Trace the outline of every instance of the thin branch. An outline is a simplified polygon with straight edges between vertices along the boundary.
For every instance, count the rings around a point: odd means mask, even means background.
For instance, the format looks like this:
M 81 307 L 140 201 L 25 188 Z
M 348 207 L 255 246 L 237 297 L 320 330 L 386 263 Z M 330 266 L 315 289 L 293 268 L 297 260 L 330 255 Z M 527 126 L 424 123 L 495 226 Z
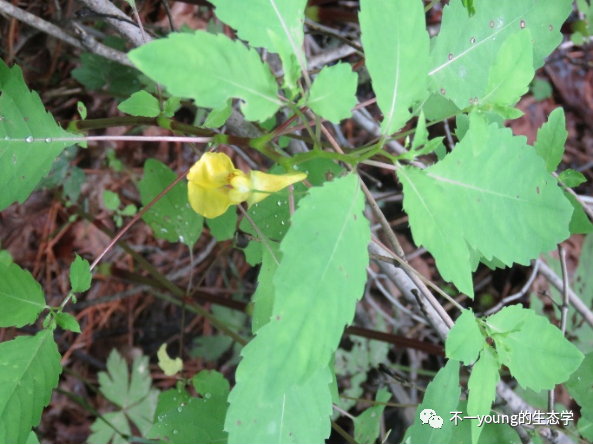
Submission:
M 497 312 L 501 309 L 507 304 L 516 300 L 520 298 L 526 294 L 531 286 L 537 275 L 541 261 L 539 260 L 535 260 L 532 272 L 528 280 L 519 292 L 511 295 L 504 298 L 496 305 L 484 313 L 484 315 L 490 315 Z
M 82 41 L 65 32 L 60 28 L 55 25 L 19 8 L 14 6 L 6 0 L 0 0 L 0 12 L 16 19 L 47 34 L 52 37 L 59 39 L 79 49 L 90 51 L 109 60 L 128 66 L 132 66 L 125 53 L 113 49 L 102 44 L 87 36 Z
M 444 119 L 443 122 L 447 140 L 450 150 L 453 150 L 455 145 L 452 137 L 448 121 L 448 119 Z
M 569 302 L 591 327 L 593 327 L 593 313 L 591 310 L 570 287 L 567 287 L 567 291 Z M 548 265 L 541 261 L 540 266 L 540 272 L 559 292 L 563 292 L 563 284 L 562 280 Z
M 567 186 L 563 183 L 560 181 L 558 181 L 562 188 L 574 197 L 581 205 L 584 211 L 589 217 L 589 218 L 593 219 L 593 211 L 587 204 L 579 195 L 575 193 L 573 189 Z M 558 175 L 554 172 L 553 175 L 556 179 L 558 179 Z
M 113 238 L 109 244 L 93 262 L 90 267 L 91 272 L 101 260 L 105 255 L 121 238 L 129 229 L 132 225 L 136 223 L 145 213 L 186 176 L 189 170 L 188 170 L 177 178 L 168 186 L 147 205 L 133 217 L 131 221 Z
M 145 43 L 141 30 L 136 26 L 125 21 L 111 18 L 107 18 L 106 21 L 135 46 L 140 46 Z M 100 14 L 107 16 L 118 16 L 129 20 L 129 17 L 112 3 L 106 0 L 78 0 L 90 9 Z M 146 36 L 146 43 L 152 39 L 148 36 Z

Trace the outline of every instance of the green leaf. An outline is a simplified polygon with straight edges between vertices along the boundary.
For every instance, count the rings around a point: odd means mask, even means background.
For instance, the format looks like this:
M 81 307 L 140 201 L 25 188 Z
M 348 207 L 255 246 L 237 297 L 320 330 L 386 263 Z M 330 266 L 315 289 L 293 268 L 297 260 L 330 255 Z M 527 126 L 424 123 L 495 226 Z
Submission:
M 489 78 L 489 71 L 495 63 L 502 46 L 511 35 L 517 34 L 524 30 L 530 30 L 533 41 L 533 62 L 536 69 L 543 65 L 545 57 L 551 53 L 562 40 L 561 26 L 572 10 L 572 0 L 566 0 L 502 0 L 495 2 L 482 2 L 474 15 L 469 17 L 460 0 L 453 0 L 443 10 L 441 29 L 431 53 L 431 62 L 429 70 L 432 91 L 440 93 L 452 101 L 461 109 L 468 107 L 476 98 L 481 99 L 485 93 Z
M 469 416 L 484 416 L 490 414 L 492 404 L 496 396 L 496 386 L 500 378 L 499 373 L 499 364 L 494 350 L 487 344 L 480 355 L 479 359 L 473 367 L 468 383 L 469 392 L 467 409 Z M 477 443 L 479 437 L 482 432 L 484 425 L 480 427 L 478 419 L 471 419 L 471 429 L 472 443 Z
M 429 135 L 426 124 L 426 120 L 422 109 L 418 117 L 418 121 L 416 129 L 412 143 L 411 150 L 412 152 L 416 150 L 427 143 Z
M 523 309 L 521 305 L 513 305 L 505 307 L 498 312 L 488 317 L 485 322 L 485 326 L 489 336 L 497 334 L 507 334 L 519 330 L 527 317 L 528 317 L 529 313 Z
M 389 401 L 391 397 L 391 393 L 386 388 L 380 388 L 376 395 L 376 401 L 380 403 L 365 410 L 358 416 L 354 420 L 354 438 L 357 443 L 364 443 L 371 444 L 375 442 L 380 432 L 380 425 L 381 417 L 385 408 L 385 403 Z
M 469 128 L 470 119 L 469 121 L 469 115 L 465 114 L 460 114 L 456 116 L 456 125 L 455 134 L 460 142 L 463 139 Z
M 172 95 L 192 98 L 197 106 L 218 109 L 224 108 L 230 98 L 238 98 L 244 101 L 241 107 L 246 119 L 252 121 L 263 121 L 276 112 L 282 103 L 277 97 L 277 83 L 268 66 L 262 63 L 257 52 L 238 41 L 233 41 L 223 34 L 213 35 L 199 30 L 196 34 L 170 34 L 168 38 L 158 39 L 128 53 L 130 60 L 143 72 L 157 82 L 165 85 Z M 199 82 L 195 78 L 195 73 L 199 73 Z
M 237 394 L 234 388 L 229 399 L 231 403 L 225 423 L 225 430 L 229 432 L 228 443 L 322 443 L 330 434 L 331 395 L 329 387 L 332 377 L 328 366 L 317 371 L 304 385 L 294 385 L 286 392 L 268 403 L 255 406 L 245 400 L 241 409 L 237 406 L 233 394 Z M 248 389 L 243 387 L 242 391 Z
M 86 175 L 83 170 L 77 167 L 71 167 L 69 174 L 63 184 L 63 189 L 65 194 L 71 201 L 76 202 L 80 196 L 81 190 L 82 185 L 86 182 Z
M 443 144 L 444 137 L 438 137 L 428 140 L 429 135 L 424 117 L 424 111 L 422 108 L 419 118 L 418 123 L 412 145 L 410 150 L 398 156 L 398 159 L 407 159 L 411 160 L 416 157 L 429 154 L 436 151 L 446 150 Z M 416 149 L 421 146 L 423 148 Z
M 77 103 L 77 110 L 82 120 L 85 120 L 87 116 L 87 111 L 86 107 L 83 102 L 79 101 Z
M 352 113 L 351 111 L 357 103 L 356 93 L 358 76 L 347 63 L 339 63 L 339 64 L 324 67 L 315 79 L 312 85 L 307 105 L 317 114 L 333 123 L 337 124 L 342 120 L 351 117 Z
M 53 162 L 65 147 L 72 146 L 72 142 L 53 141 L 54 138 L 74 137 L 73 135 L 61 129 L 50 114 L 46 112 L 37 93 L 29 90 L 24 82 L 21 69 L 17 66 L 10 68 L 0 59 L 0 190 L 0 212 L 17 200 L 20 204 L 25 201 L 42 178 L 49 173 Z
M 208 115 L 203 125 L 204 127 L 209 128 L 218 128 L 224 125 L 230 116 L 232 112 L 232 102 L 230 99 L 223 108 L 216 108 L 211 111 Z
M 331 357 L 338 345 L 345 325 L 352 322 L 356 301 L 362 296 L 368 262 L 368 245 L 370 234 L 368 222 L 361 213 L 364 203 L 357 176 L 349 175 L 310 190 L 309 195 L 302 199 L 292 219 L 292 226 L 281 243 L 283 257 L 274 277 L 275 298 L 271 321 L 259 329 L 256 337 L 242 351 L 243 358 L 236 372 L 236 384 L 229 399 L 231 405 L 225 426 L 231 442 L 250 440 L 263 440 L 269 429 L 268 421 L 265 417 L 253 427 L 259 432 L 254 439 L 248 435 L 248 428 L 240 428 L 245 422 L 246 411 L 258 412 L 268 405 L 280 409 L 283 400 L 299 386 L 303 396 L 313 377 L 326 370 Z M 315 390 L 327 393 L 318 395 L 329 404 L 318 408 L 323 412 L 331 413 L 331 398 L 328 386 L 332 376 L 327 373 L 324 387 L 322 379 L 315 382 Z M 318 416 L 311 427 L 317 431 L 329 431 L 327 418 Z M 324 440 L 327 436 L 319 436 L 305 440 L 316 442 Z M 279 440 L 278 432 L 267 439 Z M 293 425 L 293 421 L 284 416 L 286 421 Z
M 424 112 L 427 120 L 432 121 L 440 121 L 452 117 L 460 115 L 461 111 L 454 103 L 446 98 L 439 92 L 430 94 L 426 100 L 421 104 L 421 108 Z
M 558 175 L 558 180 L 568 187 L 576 187 L 582 183 L 586 182 L 586 177 L 581 173 L 577 171 L 571 169 L 567 169 Z
M 173 117 L 175 113 L 179 108 L 181 101 L 182 100 L 178 97 L 172 96 L 167 99 L 164 104 L 163 109 L 163 113 L 165 117 Z
M 20 336 L 10 341 L 0 343 L 0 443 L 24 443 L 30 435 L 31 428 L 39 424 L 43 408 L 49 404 L 51 398 L 52 390 L 57 387 L 61 371 L 60 356 L 51 331 L 44 330 L 33 336 Z
M 250 207 L 248 213 L 253 221 L 266 237 L 279 241 L 284 237 L 289 227 L 290 222 L 289 189 L 285 188 L 259 203 Z M 343 170 L 339 165 L 327 159 L 316 159 L 296 166 L 295 170 L 308 173 L 307 180 L 314 186 L 322 184 L 340 174 Z M 293 186 L 294 190 L 293 194 L 294 202 L 297 203 L 309 189 L 303 184 L 299 183 Z M 259 234 L 245 217 L 239 225 L 240 229 L 259 239 Z M 275 166 L 268 171 L 273 174 L 285 173 L 284 169 L 279 166 Z
M 103 418 L 108 422 L 106 422 L 101 418 L 97 418 L 95 422 L 91 425 L 91 435 L 87 438 L 87 442 L 93 444 L 106 444 L 110 443 L 117 444 L 124 444 L 129 442 L 113 429 L 112 426 L 125 435 L 131 435 L 132 433 L 130 425 L 123 411 L 104 413 Z
M 278 264 L 281 260 L 281 253 L 277 247 L 279 245 L 275 243 L 270 245 L 272 252 L 266 248 L 262 249 L 262 263 L 258 279 L 258 285 L 256 291 L 253 295 L 252 300 L 254 304 L 254 308 L 252 320 L 252 332 L 254 334 L 263 326 L 269 322 L 272 314 L 274 299 L 274 276 L 278 268 Z
M 159 366 L 167 376 L 172 376 L 180 372 L 183 368 L 183 364 L 182 360 L 178 357 L 175 359 L 170 358 L 166 349 L 168 344 L 163 343 L 157 352 L 157 357 L 159 361 Z
M 114 211 L 118 209 L 121 203 L 120 199 L 117 193 L 115 193 L 109 190 L 105 190 L 103 193 L 103 198 L 104 204 L 107 210 Z
M 122 102 L 118 106 L 118 110 L 124 113 L 134 116 L 155 117 L 159 115 L 161 110 L 160 109 L 158 99 L 147 92 L 143 90 L 131 94 L 131 97 Z
M 484 347 L 486 339 L 472 310 L 463 310 L 461 316 L 456 320 L 455 324 L 448 333 L 445 345 L 447 357 L 463 362 L 466 366 L 471 364 L 477 360 L 480 353 Z
M 136 214 L 137 212 L 137 208 L 136 206 L 132 204 L 129 204 L 125 206 L 124 209 L 119 212 L 121 216 L 132 216 Z
M 551 85 L 547 80 L 537 78 L 532 81 L 531 89 L 533 96 L 537 101 L 541 101 L 551 97 L 553 93 L 553 90 Z
M 573 207 L 573 212 L 569 227 L 570 233 L 573 234 L 587 234 L 593 232 L 593 225 L 589 219 L 582 206 L 573 195 L 565 191 L 564 194 Z
M 533 145 L 538 155 L 545 161 L 547 171 L 552 172 L 556 170 L 562 159 L 564 148 L 568 135 L 566 128 L 564 110 L 560 107 L 554 110 L 548 117 L 548 121 L 542 125 L 537 134 L 537 139 Z
M 191 356 L 202 358 L 207 362 L 218 360 L 230 347 L 233 342 L 233 339 L 225 335 L 213 335 L 209 336 L 203 336 L 195 338 L 193 344 L 193 348 L 191 351 Z
M 218 18 L 236 30 L 239 37 L 248 42 L 252 46 L 265 48 L 270 52 L 279 53 L 284 67 L 285 76 L 289 75 L 290 79 L 285 79 L 290 89 L 298 79 L 294 73 L 306 68 L 306 60 L 302 49 L 304 40 L 303 22 L 306 0 L 251 0 L 249 8 L 245 8 L 242 0 L 213 0 L 212 2 L 216 7 L 215 11 Z
M 502 129 L 493 124 L 487 127 L 478 115 L 472 115 L 469 130 L 463 139 L 444 160 L 424 170 L 406 166 L 398 170 L 398 176 L 404 187 L 404 207 L 409 216 L 413 236 L 417 245 L 426 247 L 435 258 L 437 266 L 443 278 L 454 283 L 459 290 L 473 297 L 472 270 L 476 269 L 480 256 L 489 261 L 494 257 L 509 267 L 514 262 L 526 265 L 541 253 L 555 249 L 557 244 L 569 236 L 568 228 L 573 208 L 565 198 L 556 181 L 545 169 L 543 163 L 532 148 L 526 145 L 523 137 L 514 137 L 509 129 Z M 506 215 L 503 222 L 499 216 Z
M 157 438 L 172 443 L 227 443 L 227 435 L 223 430 L 223 426 L 228 404 L 226 400 L 229 392 L 229 384 L 220 373 L 213 371 L 202 371 L 193 378 L 193 386 L 203 398 L 189 397 L 183 390 L 184 396 L 176 390 L 167 391 L 168 396 L 162 400 L 159 396 L 159 407 L 154 425 L 148 433 L 147 438 Z
M 230 387 L 229 382 L 225 379 L 223 375 L 216 371 L 202 371 L 193 377 L 192 382 L 197 393 L 202 395 L 206 399 L 215 399 L 226 400 L 230 391 Z
M 593 302 L 593 235 L 589 235 L 584 238 L 578 263 L 578 266 L 574 274 L 573 287 L 576 293 L 580 296 L 583 303 L 589 308 Z
M 77 253 L 76 257 L 70 268 L 70 279 L 71 287 L 73 292 L 85 292 L 90 288 L 92 276 L 90 269 L 89 262 L 85 259 L 81 258 Z
M 211 235 L 216 238 L 219 242 L 231 239 L 235 235 L 237 224 L 237 210 L 233 205 L 223 214 L 216 218 L 210 219 L 206 218 L 206 223 L 210 229 Z
M 474 5 L 474 0 L 462 0 L 463 6 L 467 9 L 468 15 L 469 17 L 473 16 L 476 12 L 475 3 Z
M 8 267 L 13 263 L 13 259 L 12 256 L 9 251 L 5 250 L 0 250 L 0 265 L 2 265 Z
M 381 128 L 383 135 L 392 134 L 401 128 L 411 117 L 409 108 L 427 96 L 429 56 L 429 37 L 426 29 L 425 16 L 422 1 L 404 1 L 378 2 L 374 0 L 362 0 L 359 17 L 362 34 L 362 43 L 365 49 L 366 65 L 370 74 L 378 105 L 384 116 Z
M 478 443 L 485 444 L 493 444 L 497 443 L 504 444 L 516 444 L 521 443 L 519 436 L 509 423 L 505 423 L 497 424 L 484 422 Z M 458 424 L 454 427 L 454 437 L 455 443 L 466 444 L 472 443 L 471 430 L 471 422 L 464 418 L 463 422 L 458 420 Z M 467 401 L 461 400 L 455 411 L 459 416 L 463 418 L 469 415 L 467 411 Z M 453 437 L 450 442 L 453 443 Z
M 72 77 L 83 85 L 87 90 L 103 90 L 110 94 L 123 97 L 128 97 L 135 92 L 142 88 L 142 84 L 139 79 L 139 72 L 135 69 L 109 60 L 95 54 L 83 52 L 80 56 L 81 67 L 77 68 L 71 71 Z M 123 45 L 110 45 L 122 50 L 126 43 L 120 40 L 116 43 L 125 43 Z M 114 43 L 116 42 L 107 42 L 107 38 L 105 43 Z
M 28 438 L 27 439 L 26 443 L 29 444 L 40 444 L 39 440 L 37 436 L 34 431 L 31 431 Z
M 590 441 L 593 441 L 593 422 L 592 422 L 587 419 L 583 417 L 578 421 L 578 430 L 581 435 L 585 438 Z
M 516 312 L 522 312 L 526 315 L 522 323 L 511 332 L 491 335 L 496 344 L 496 348 L 501 364 L 506 365 L 519 384 L 524 388 L 528 387 L 539 393 L 542 389 L 552 390 L 556 385 L 566 381 L 578 367 L 583 359 L 583 354 L 569 341 L 565 338 L 560 330 L 554 326 L 544 317 L 536 315 L 533 310 L 522 309 L 520 304 Z M 554 362 L 554 366 L 549 365 Z
M 156 237 L 172 242 L 182 242 L 191 248 L 200 237 L 203 227 L 203 218 L 191 209 L 188 199 L 187 183 L 182 181 L 177 184 L 147 211 L 142 218 L 153 230 Z M 143 179 L 138 183 L 142 204 L 146 206 L 177 179 L 177 175 L 163 163 L 151 158 L 145 162 Z
M 0 308 L 0 327 L 5 327 L 14 326 L 18 328 L 36 321 L 41 311 L 46 307 L 44 295 L 41 287 L 37 281 L 33 278 L 29 272 L 22 269 L 15 263 L 6 264 L 0 262 Z
M 433 380 L 428 386 L 422 403 L 417 409 L 414 423 L 410 431 L 411 439 L 411 443 L 449 443 L 450 438 L 454 427 L 454 423 L 449 421 L 450 413 L 455 410 L 459 402 L 461 391 L 459 384 L 459 373 L 460 365 L 458 361 L 454 360 L 449 360 L 445 366 L 441 368 Z M 441 418 L 442 424 L 442 428 L 431 427 L 429 417 L 436 416 Z M 428 412 L 424 410 L 432 410 L 432 412 Z
M 530 30 L 526 29 L 521 32 L 516 34 L 510 35 L 502 45 L 495 61 L 489 72 L 488 83 L 484 95 L 479 98 L 479 103 L 502 105 L 513 105 L 517 103 L 522 95 L 528 91 L 529 85 L 534 76 L 535 72 L 533 66 L 533 45 L 531 39 L 531 35 Z
M 56 322 L 61 328 L 65 330 L 69 330 L 76 333 L 81 333 L 80 327 L 75 317 L 68 313 L 63 312 L 59 312 L 55 314 L 55 318 Z
M 151 428 L 153 415 L 155 411 L 158 397 L 158 391 L 151 388 L 152 380 L 150 376 L 147 357 L 141 355 L 135 359 L 132 365 L 132 374 L 130 379 L 127 362 L 114 348 L 107 359 L 107 372 L 99 372 L 98 377 L 101 393 L 110 401 L 122 410 L 118 413 L 109 413 L 104 415 L 105 417 L 112 416 L 112 423 L 122 431 L 129 434 L 130 428 L 128 421 L 133 422 L 143 436 Z M 98 419 L 91 427 L 95 433 L 93 440 L 89 437 L 89 442 L 96 443 L 103 439 L 106 434 L 111 434 L 111 437 L 116 437 L 116 433 L 105 423 Z
M 581 407 L 581 415 L 592 423 L 593 421 L 593 353 L 587 354 L 577 370 L 571 376 L 565 385 L 570 394 Z

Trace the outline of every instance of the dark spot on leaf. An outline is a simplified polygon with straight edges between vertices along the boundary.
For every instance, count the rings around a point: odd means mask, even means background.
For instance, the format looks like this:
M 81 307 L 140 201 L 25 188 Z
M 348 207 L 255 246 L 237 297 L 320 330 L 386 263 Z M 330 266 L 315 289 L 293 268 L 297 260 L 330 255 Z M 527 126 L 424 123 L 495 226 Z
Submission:
M 355 222 L 357 219 L 357 215 L 355 214 L 353 215 Z
M 26 122 L 30 119 L 28 117 L 24 117 L 24 121 Z
M 523 29 L 524 29 L 526 25 L 524 20 L 521 20 L 520 25 L 522 30 Z
M 536 188 L 537 194 L 540 194 L 540 189 L 538 185 Z
M 343 272 L 343 267 L 341 266 L 339 266 L 339 271 L 342 272 Z
M 451 60 L 453 59 L 453 55 L 451 52 L 448 56 L 448 59 Z
M 22 178 L 20 179 L 23 179 L 24 181 L 25 177 L 24 175 L 20 177 Z
M 470 42 L 472 44 L 476 43 L 475 42 L 475 37 L 471 37 Z
M 335 175 L 331 171 L 327 171 L 325 175 L 327 181 L 332 181 L 334 179 Z
M 495 21 L 491 20 L 489 26 L 491 27 L 489 28 L 494 28 L 494 22 Z
M 238 420 L 237 423 L 238 426 L 242 425 L 241 424 L 241 420 Z
M 521 196 L 517 195 L 517 199 L 521 198 L 519 197 Z
M 442 93 L 443 95 L 447 93 L 446 92 L 444 88 L 441 88 L 440 93 L 441 91 L 441 95 Z
M 279 315 L 277 315 L 276 318 L 277 321 L 280 321 L 281 320 L 281 316 Z
M 549 30 L 552 31 L 553 31 L 553 26 L 551 23 L 549 26 Z

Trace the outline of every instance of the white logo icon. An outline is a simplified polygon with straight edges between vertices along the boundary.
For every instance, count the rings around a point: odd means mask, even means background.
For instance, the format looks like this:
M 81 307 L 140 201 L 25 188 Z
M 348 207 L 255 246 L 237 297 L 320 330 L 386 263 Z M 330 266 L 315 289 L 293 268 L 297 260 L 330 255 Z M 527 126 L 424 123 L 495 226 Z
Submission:
M 432 428 L 436 429 L 440 429 L 441 428 L 443 424 L 443 420 L 440 416 L 436 415 L 434 416 L 432 416 L 429 420 L 429 424 Z
M 436 415 L 435 411 L 431 409 L 424 409 L 420 414 L 420 419 L 423 425 L 424 424 L 428 423 L 432 428 L 439 429 L 443 426 L 443 420 L 440 416 Z

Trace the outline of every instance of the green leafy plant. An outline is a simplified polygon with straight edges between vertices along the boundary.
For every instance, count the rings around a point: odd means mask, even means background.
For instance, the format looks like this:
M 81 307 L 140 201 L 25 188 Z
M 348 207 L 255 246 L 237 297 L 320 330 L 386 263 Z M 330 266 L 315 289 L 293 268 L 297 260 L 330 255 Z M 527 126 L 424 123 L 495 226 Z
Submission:
M 587 392 L 591 382 L 590 355 L 584 356 L 549 319 L 516 303 L 484 318 L 452 301 L 459 314 L 455 323 L 403 256 L 403 249 L 357 171 L 363 165 L 387 167 L 402 185 L 403 201 L 414 243 L 430 252 L 442 279 L 474 299 L 473 274 L 481 264 L 491 268 L 528 264 L 574 234 L 591 232 L 592 225 L 572 190 L 586 178 L 571 169 L 555 174 L 561 162 L 567 135 L 563 109 L 554 110 L 540 130 L 533 146 L 502 123 L 522 116 L 516 104 L 527 92 L 537 70 L 562 40 L 561 27 L 572 10 L 571 0 L 503 0 L 496 2 L 451 1 L 444 7 L 440 33 L 430 42 L 422 1 L 360 1 L 359 19 L 364 57 L 382 119 L 375 140 L 361 147 L 340 146 L 321 120 L 337 124 L 353 115 L 359 73 L 344 61 L 312 74 L 303 51 L 305 0 L 254 0 L 247 9 L 240 0 L 213 0 L 217 17 L 237 31 L 238 40 L 204 31 L 173 33 L 128 52 L 134 68 L 104 63 L 97 55 L 82 53 L 82 66 L 71 74 L 88 89 L 107 88 L 112 94 L 126 98 L 118 105 L 127 125 L 150 125 L 175 132 L 177 136 L 155 138 L 202 144 L 215 151 L 220 145 L 239 145 L 273 161 L 269 174 L 303 173 L 307 180 L 276 192 L 249 189 L 249 194 L 268 194 L 245 210 L 240 224 L 234 206 L 215 219 L 195 212 L 188 202 L 188 184 L 174 171 L 158 160 L 147 158 L 138 185 L 142 210 L 131 204 L 122 209 L 117 193 L 103 192 L 104 207 L 113 212 L 116 226 L 121 227 L 124 215 L 143 220 L 159 239 L 193 248 L 204 231 L 204 222 L 219 241 L 231 239 L 237 229 L 249 237 L 244 250 L 249 263 L 261 265 L 251 313 L 253 338 L 248 341 L 200 305 L 196 311 L 243 348 L 232 387 L 220 372 L 202 371 L 193 376 L 179 375 L 178 387 L 159 393 L 151 387 L 147 356 L 135 359 L 131 369 L 115 350 L 109 356 L 106 373 L 99 373 L 99 391 L 119 410 L 100 414 L 92 428 L 91 443 L 134 441 L 136 429 L 143 438 L 172 443 L 322 442 L 330 436 L 332 409 L 337 397 L 336 361 L 359 361 L 358 389 L 370 367 L 389 360 L 385 350 L 363 360 L 358 356 L 369 344 L 358 343 L 348 359 L 338 351 L 345 326 L 352 324 L 367 282 L 370 244 L 384 250 L 372 259 L 402 266 L 413 302 L 445 343 L 446 362 L 430 383 L 405 438 L 414 444 L 488 440 L 514 441 L 519 433 L 503 425 L 481 425 L 479 416 L 491 415 L 504 366 L 522 388 L 551 391 L 564 382 L 583 413 L 578 425 L 579 434 L 590 439 L 593 420 Z M 27 441 L 58 383 L 62 365 L 53 332 L 57 327 L 79 333 L 78 320 L 64 309 L 91 286 L 91 265 L 77 255 L 70 270 L 71 289 L 58 307 L 47 307 L 43 291 L 31 274 L 10 261 L 0 261 L 0 328 L 35 324 L 43 311 L 48 311 L 41 328 L 32 336 L 22 335 L 0 344 L 0 442 Z M 29 91 L 17 66 L 10 68 L 0 60 L 0 210 L 26 200 L 68 146 L 93 140 L 83 134 L 93 126 L 92 120 L 73 121 L 65 132 L 44 109 L 38 94 Z M 379 436 L 379 419 L 391 395 L 380 388 L 372 405 L 353 420 L 355 440 L 372 443 Z M 235 101 L 245 123 L 264 123 L 282 112 L 289 116 L 287 123 L 266 132 L 255 126 L 240 135 L 211 131 L 236 118 Z M 198 178 L 200 190 L 220 189 L 229 193 L 232 178 L 248 178 L 245 172 L 212 170 Z M 210 113 L 202 129 L 173 119 L 184 98 Z M 431 137 L 428 126 L 455 117 L 457 142 L 448 154 L 441 137 Z M 446 416 L 454 412 L 476 418 L 458 430 L 448 418 L 438 427 L 428 428 L 422 413 L 429 409 Z M 185 306 L 189 295 L 156 272 L 141 255 L 133 257 Z M 387 250 L 373 237 L 364 202 L 374 210 L 391 244 Z M 284 77 L 279 81 L 257 49 L 279 55 Z M 279 144 L 281 135 L 307 142 L 310 150 L 295 154 Z M 413 141 L 395 152 L 386 147 L 395 140 L 404 140 L 413 131 Z M 470 374 L 464 398 L 460 384 L 462 365 Z M 212 357 L 219 357 L 231 344 L 223 340 Z M 305 136 L 293 134 L 293 122 L 299 122 Z M 152 83 L 160 84 L 170 96 L 165 100 Z M 112 151 L 108 161 L 118 170 Z M 204 354 L 203 342 L 196 349 Z

